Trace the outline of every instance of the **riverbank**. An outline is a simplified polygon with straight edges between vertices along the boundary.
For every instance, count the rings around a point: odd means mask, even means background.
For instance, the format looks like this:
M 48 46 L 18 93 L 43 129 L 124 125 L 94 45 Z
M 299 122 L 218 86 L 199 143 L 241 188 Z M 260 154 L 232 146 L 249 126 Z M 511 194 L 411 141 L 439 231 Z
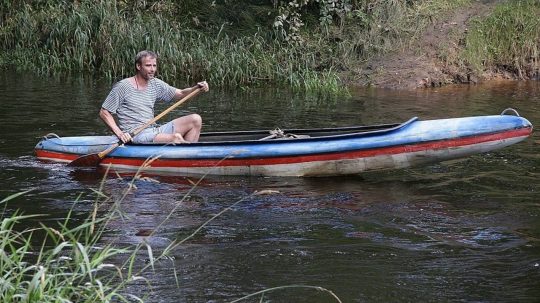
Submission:
M 374 56 L 365 63 L 351 69 L 351 73 L 345 73 L 340 77 L 352 85 L 361 85 L 398 89 L 411 89 L 427 87 L 438 87 L 450 84 L 475 84 L 486 81 L 501 80 L 539 80 L 538 48 L 540 44 L 539 35 L 540 28 L 536 18 L 528 19 L 529 5 L 513 3 L 477 1 L 447 13 L 443 18 L 426 28 L 421 37 L 409 46 L 391 54 Z M 475 35 L 482 31 L 486 31 L 482 48 L 501 54 L 508 53 L 509 58 L 500 58 L 489 61 L 491 55 L 488 51 L 471 54 Z M 504 38 L 496 37 L 495 32 L 510 38 L 504 42 Z M 498 24 L 509 20 L 508 24 Z M 529 28 L 529 32 L 524 31 L 523 28 Z M 537 11 L 539 7 L 532 5 Z M 476 57 L 471 60 L 471 55 Z
M 92 73 L 115 79 L 131 75 L 132 56 L 141 49 L 152 49 L 160 54 L 160 77 L 181 86 L 205 79 L 216 87 L 283 86 L 294 90 L 342 94 L 347 86 L 370 86 L 400 89 L 413 89 L 421 87 L 436 87 L 456 83 L 475 83 L 497 79 L 539 79 L 540 29 L 540 2 L 532 0 L 504 1 L 459 0 L 415 1 L 353 1 L 341 0 L 323 1 L 307 0 L 277 1 L 270 4 L 247 0 L 240 0 L 231 5 L 208 1 L 177 3 L 170 1 L 147 1 L 142 4 L 134 1 L 81 1 L 58 3 L 54 1 L 5 3 L 0 4 L 0 50 L 0 67 L 13 66 L 23 70 L 32 70 L 42 74 L 67 73 Z
M 494 9 L 495 3 L 473 3 L 448 13 L 439 21 L 427 27 L 420 38 L 410 46 L 390 54 L 375 56 L 362 65 L 353 69 L 353 75 L 342 75 L 352 85 L 356 84 L 395 89 L 412 89 L 424 87 L 439 87 L 447 84 L 462 83 L 476 83 L 478 77 L 471 76 L 469 68 L 463 64 L 458 64 L 455 59 L 464 49 L 463 41 L 466 36 L 470 22 L 473 18 L 484 17 Z M 452 58 L 451 62 L 447 62 L 444 58 Z

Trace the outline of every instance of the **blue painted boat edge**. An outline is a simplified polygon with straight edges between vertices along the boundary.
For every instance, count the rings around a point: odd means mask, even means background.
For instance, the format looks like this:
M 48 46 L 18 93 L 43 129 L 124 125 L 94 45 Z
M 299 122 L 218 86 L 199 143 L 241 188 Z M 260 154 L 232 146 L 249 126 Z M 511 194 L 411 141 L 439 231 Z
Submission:
M 163 158 L 206 159 L 217 159 L 227 157 L 241 158 L 293 156 L 377 148 L 464 137 L 481 134 L 485 134 L 528 126 L 532 129 L 532 124 L 525 118 L 507 115 L 496 115 L 419 121 L 416 117 L 389 129 L 378 131 L 290 140 L 284 140 L 209 142 L 194 143 L 187 145 L 128 145 L 117 148 L 110 156 L 121 158 L 147 158 L 159 155 Z M 115 136 L 90 136 L 86 137 L 66 137 L 59 139 L 54 138 L 40 141 L 35 149 L 41 149 L 79 155 L 99 152 L 105 149 L 111 144 L 117 142 Z
M 379 133 L 361 134 L 352 134 L 302 139 L 286 140 L 258 141 L 253 145 L 251 141 L 233 142 L 226 144 L 199 143 L 179 146 L 153 146 L 151 150 L 146 146 L 129 146 L 129 148 L 115 150 L 110 156 L 121 158 L 145 158 L 158 156 L 164 159 L 210 159 L 235 158 L 281 157 L 355 151 L 432 142 L 454 139 L 459 139 L 474 136 L 492 134 L 527 127 L 532 127 L 530 123 L 524 118 L 512 116 L 485 116 L 479 117 L 459 118 L 421 121 L 415 120 L 389 131 Z M 446 124 L 442 128 L 441 124 Z
M 78 155 L 97 153 L 118 142 L 117 136 L 73 136 L 71 137 L 61 137 L 45 138 L 38 142 L 35 149 L 52 151 Z M 337 138 L 345 136 L 370 136 L 397 130 L 406 126 L 417 120 L 416 116 L 400 124 L 392 124 L 369 126 L 357 126 L 338 128 L 304 129 L 287 130 L 287 131 L 314 132 L 325 131 L 332 132 L 348 131 L 354 129 L 361 129 L 386 127 L 387 128 L 350 134 L 340 135 L 334 135 L 306 138 L 299 138 L 294 140 L 295 142 L 302 141 L 319 141 L 323 138 L 330 140 L 333 138 Z M 265 145 L 269 143 L 274 144 L 278 140 L 244 140 L 242 141 L 228 141 L 206 142 L 191 143 L 189 147 L 222 146 L 229 146 L 239 144 L 247 144 L 254 145 L 261 144 Z M 155 143 L 149 144 L 128 144 L 120 147 L 136 148 L 160 150 L 167 147 L 173 147 L 176 151 L 184 145 L 166 145 Z M 240 131 L 236 132 L 223 132 L 203 133 L 202 135 L 210 134 L 231 136 L 237 134 L 259 134 L 262 136 L 269 134 L 271 131 Z M 114 157 L 114 154 L 109 155 Z M 147 154 L 147 152 L 142 153 Z

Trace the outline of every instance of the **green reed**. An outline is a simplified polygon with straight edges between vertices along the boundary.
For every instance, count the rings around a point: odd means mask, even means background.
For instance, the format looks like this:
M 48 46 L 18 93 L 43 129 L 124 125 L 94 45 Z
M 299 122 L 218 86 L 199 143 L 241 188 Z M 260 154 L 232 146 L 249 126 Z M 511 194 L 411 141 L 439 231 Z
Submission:
M 123 191 L 114 196 L 106 195 L 105 190 L 106 172 L 99 188 L 93 190 L 97 197 L 91 212 L 82 224 L 73 218 L 73 209 L 69 211 L 64 220 L 53 227 L 40 223 L 38 227 L 29 227 L 21 231 L 17 230 L 17 224 L 29 220 L 37 220 L 45 215 L 24 215 L 17 212 L 6 214 L 7 209 L 6 204 L 27 192 L 12 195 L 0 201 L 4 208 L 0 215 L 0 301 L 5 303 L 16 302 L 144 302 L 145 298 L 130 294 L 127 287 L 143 279 L 151 288 L 151 283 L 143 276 L 150 270 L 154 271 L 156 263 L 165 259 L 172 251 L 192 238 L 211 222 L 237 205 L 255 196 L 276 194 L 274 190 L 265 190 L 257 191 L 240 199 L 214 215 L 182 240 L 175 240 L 160 252 L 155 252 L 148 242 L 144 240 L 133 247 L 118 248 L 112 243 L 102 243 L 102 237 L 110 222 L 124 217 L 121 206 L 123 200 L 137 190 L 136 181 L 156 181 L 142 175 L 144 169 L 156 159 L 149 159 L 139 169 Z M 323 287 L 306 285 L 283 285 L 262 290 L 242 297 L 238 301 L 261 295 L 261 301 L 265 294 L 286 289 L 313 289 L 327 293 L 337 301 L 342 302 L 333 292 Z M 150 237 L 165 224 L 204 178 L 203 175 L 173 208 L 165 219 L 146 236 Z M 137 257 L 142 253 L 147 254 L 149 262 L 140 265 Z M 178 282 L 177 270 L 173 268 Z M 80 195 L 73 207 L 81 197 Z
M 96 244 L 104 229 L 94 229 L 109 218 L 98 219 L 93 217 L 76 227 L 68 227 L 71 222 L 72 211 L 70 211 L 65 220 L 54 227 L 46 226 L 42 224 L 38 227 L 18 231 L 15 226 L 22 221 L 40 218 L 40 215 L 23 215 L 17 212 L 2 218 L 0 225 L 0 302 L 110 302 L 114 300 L 127 301 L 127 296 L 116 291 L 114 286 L 121 271 L 119 267 L 108 262 L 113 257 L 127 252 L 125 249 L 117 248 L 107 245 L 97 248 Z M 13 195 L 0 202 L 2 204 L 14 199 L 17 195 Z M 36 244 L 36 237 L 42 240 Z
M 477 74 L 483 71 L 509 71 L 516 74 L 521 78 L 530 78 L 534 72 L 538 72 L 538 62 L 540 58 L 540 10 L 540 2 L 536 0 L 517 0 L 515 1 L 508 1 L 498 5 L 490 15 L 484 18 L 478 19 L 470 26 L 466 39 L 466 47 L 463 55 Z
M 134 10 L 122 10 L 116 1 L 99 1 L 83 0 L 75 3 L 51 2 L 38 10 L 30 5 L 23 6 L 11 13 L 3 22 L 0 33 L 1 47 L 5 51 L 2 62 L 24 69 L 35 69 L 43 73 L 85 72 L 90 71 L 113 78 L 130 75 L 133 71 L 133 57 L 141 49 L 151 49 L 160 54 L 160 76 L 170 81 L 183 81 L 192 83 L 203 79 L 217 86 L 280 85 L 290 86 L 296 90 L 346 92 L 345 88 L 337 84 L 338 75 L 331 70 L 315 71 L 317 64 L 314 57 L 304 51 L 287 47 L 278 41 L 262 37 L 260 33 L 233 38 L 220 31 L 214 34 L 196 31 L 164 14 Z

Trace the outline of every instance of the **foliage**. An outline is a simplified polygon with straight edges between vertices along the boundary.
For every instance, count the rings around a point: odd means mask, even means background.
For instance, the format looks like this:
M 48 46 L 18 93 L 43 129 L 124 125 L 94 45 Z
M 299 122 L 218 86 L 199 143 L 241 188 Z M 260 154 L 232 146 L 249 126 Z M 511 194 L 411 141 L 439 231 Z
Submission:
M 159 53 L 161 58 L 161 77 L 168 79 L 180 78 L 189 83 L 204 79 L 217 86 L 242 86 L 258 84 L 268 84 L 289 85 L 299 90 L 322 91 L 337 93 L 345 91 L 338 83 L 336 74 L 331 70 L 318 70 L 316 58 L 304 49 L 286 48 L 278 41 L 265 38 L 260 32 L 240 37 L 227 36 L 222 30 L 212 33 L 195 30 L 190 26 L 170 18 L 161 11 L 173 12 L 179 8 L 165 1 L 156 1 L 145 4 L 150 8 L 130 7 L 123 2 L 82 0 L 75 2 L 55 2 L 20 6 L 18 11 L 4 20 L 1 48 L 10 51 L 5 60 L 20 68 L 27 69 L 36 68 L 40 73 L 61 72 L 80 72 L 91 71 L 103 74 L 111 78 L 126 76 L 132 72 L 133 57 L 140 49 L 152 49 Z M 150 17 L 148 10 L 153 12 Z
M 413 1 L 393 0 L 294 0 L 290 1 L 279 1 L 279 14 L 273 24 L 280 37 L 297 45 L 310 45 L 318 51 L 325 62 L 322 66 L 331 66 L 340 70 L 346 70 L 348 66 L 358 65 L 357 61 L 365 61 L 374 56 L 395 51 L 401 48 L 410 46 L 412 42 L 423 34 L 424 29 L 445 12 L 467 4 L 471 0 L 440 0 L 436 1 L 420 0 Z M 316 20 L 314 25 L 312 20 Z
M 472 0 L 219 0 L 182 1 L 162 0 L 38 0 L 0 1 L 0 66 L 11 65 L 21 69 L 34 69 L 42 73 L 73 72 L 93 72 L 114 79 L 131 75 L 134 54 L 143 49 L 152 49 L 160 54 L 160 76 L 169 82 L 193 82 L 204 79 L 216 86 L 237 86 L 270 85 L 289 86 L 297 90 L 343 94 L 346 90 L 339 76 L 375 56 L 412 46 L 414 41 L 423 34 L 426 27 L 446 12 L 467 4 Z M 486 65 L 515 66 L 519 73 L 526 64 L 536 57 L 537 46 L 529 43 L 535 39 L 538 2 L 532 0 L 508 1 L 506 11 L 502 7 L 489 22 L 478 22 L 467 38 L 467 57 L 470 63 L 478 69 Z M 514 33 L 520 38 L 512 43 L 513 28 L 524 28 Z
M 511 1 L 498 5 L 490 15 L 483 19 L 476 19 L 470 28 L 466 38 L 466 47 L 464 54 L 467 61 L 477 73 L 494 66 L 498 70 L 515 72 L 522 79 L 531 77 L 532 73 L 538 72 L 538 65 L 540 49 L 540 7 L 540 2 L 536 0 Z
M 325 30 L 334 23 L 334 18 L 338 18 L 338 22 L 341 28 L 347 15 L 349 17 L 357 15 L 361 18 L 366 16 L 361 11 L 362 3 L 357 3 L 360 1 L 342 0 L 294 0 L 290 1 L 279 1 L 278 8 L 279 13 L 273 25 L 278 31 L 281 36 L 287 41 L 298 43 L 303 42 L 300 31 L 304 24 L 301 18 L 307 14 L 302 14 L 302 10 L 311 6 L 318 5 L 319 9 L 319 25 Z

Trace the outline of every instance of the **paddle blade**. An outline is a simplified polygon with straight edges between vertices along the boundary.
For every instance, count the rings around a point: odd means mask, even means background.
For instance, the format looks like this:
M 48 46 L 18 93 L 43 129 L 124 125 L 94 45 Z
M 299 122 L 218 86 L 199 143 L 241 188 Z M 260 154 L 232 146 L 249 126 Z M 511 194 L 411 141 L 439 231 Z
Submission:
M 97 167 L 102 160 L 104 158 L 110 153 L 116 149 L 120 144 L 121 143 L 116 143 L 114 144 L 113 144 L 105 150 L 99 153 L 84 155 L 76 159 L 70 163 L 69 162 L 68 166 L 81 167 Z
M 100 154 L 94 153 L 96 154 L 90 154 L 81 156 L 69 163 L 67 166 L 76 167 L 94 167 L 98 166 L 102 159 L 99 155 Z

